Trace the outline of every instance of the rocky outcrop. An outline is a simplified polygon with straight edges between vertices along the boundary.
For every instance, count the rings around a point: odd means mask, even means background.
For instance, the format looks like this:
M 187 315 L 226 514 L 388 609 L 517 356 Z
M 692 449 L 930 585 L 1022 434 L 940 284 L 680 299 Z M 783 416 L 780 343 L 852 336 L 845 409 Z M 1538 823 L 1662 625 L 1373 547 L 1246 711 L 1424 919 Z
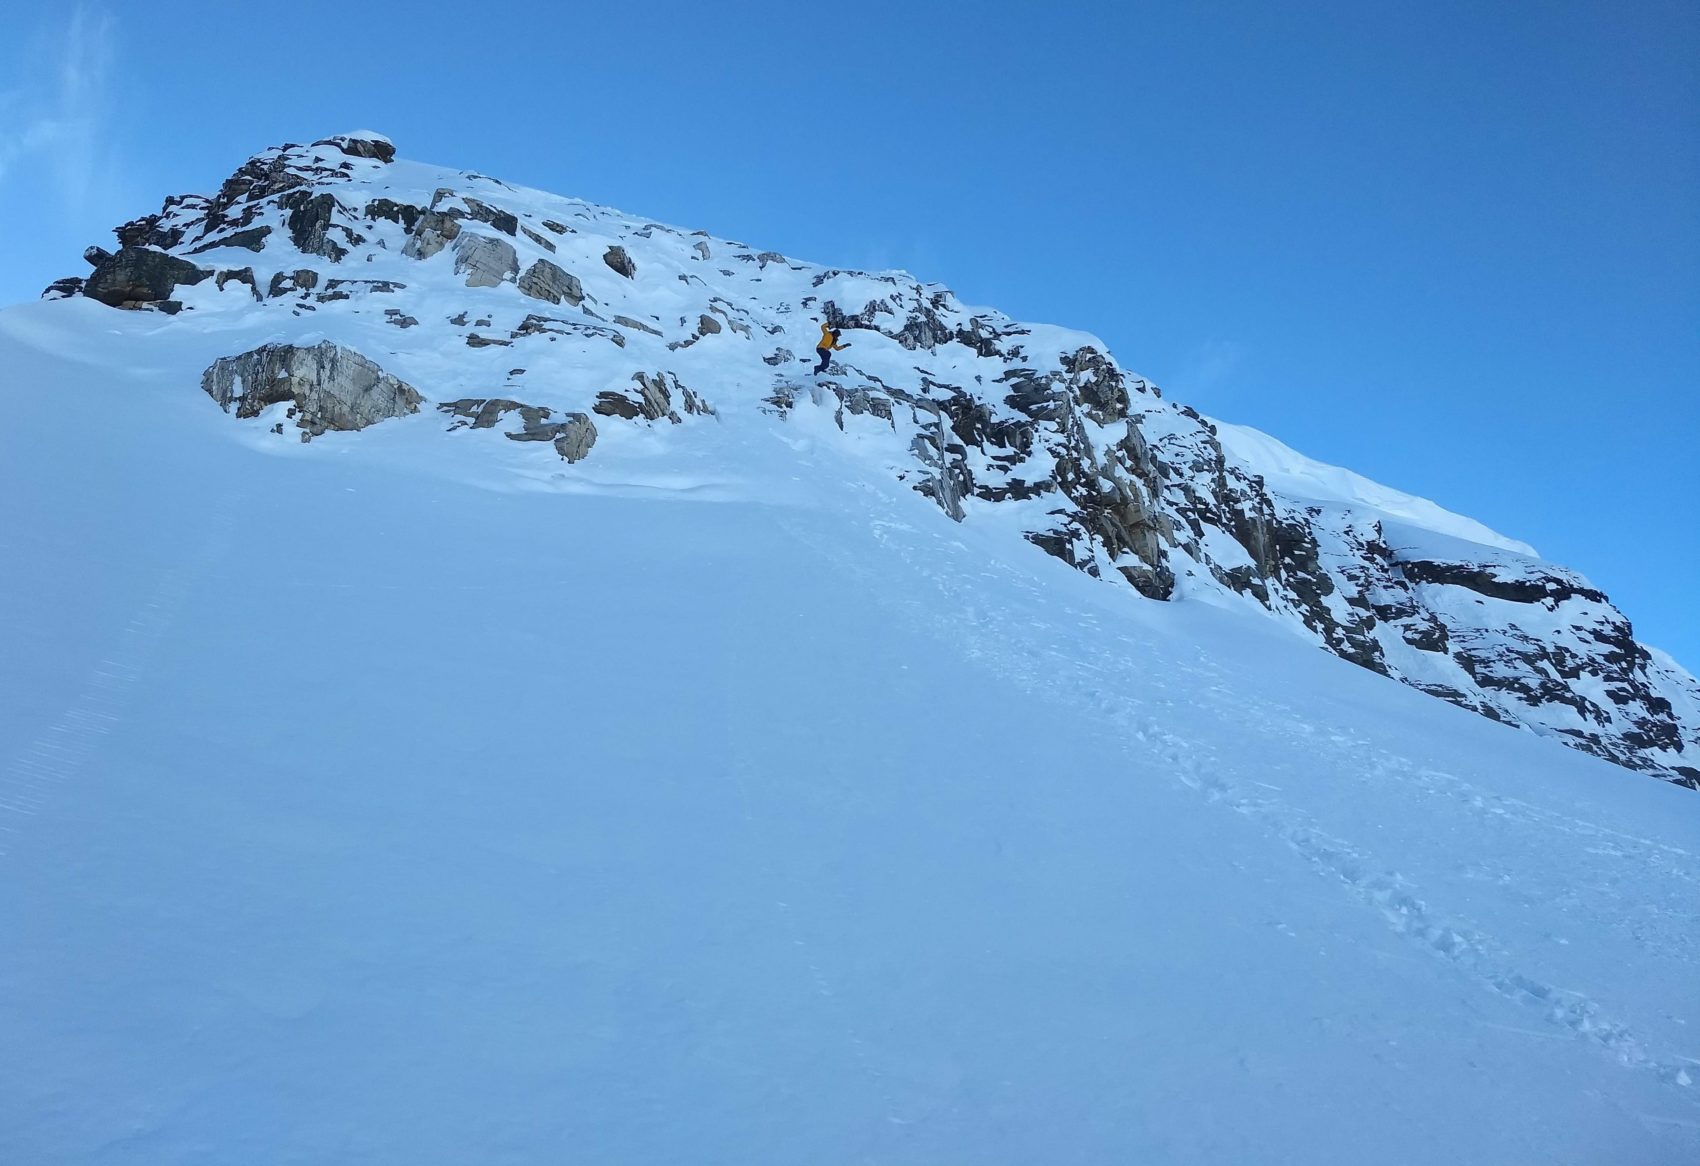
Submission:
M 624 315 L 615 315 L 612 322 L 619 327 L 637 330 L 658 337 L 664 335 L 661 331 L 652 325 Z
M 194 286 L 210 278 L 214 273 L 187 260 L 145 247 L 127 246 L 102 261 L 84 283 L 83 294 L 113 307 L 132 308 L 170 300 L 177 286 Z
M 617 347 L 625 347 L 627 338 L 616 329 L 576 320 L 569 320 L 533 314 L 527 316 L 512 334 L 514 340 L 529 336 L 564 337 L 594 337 L 607 340 Z
M 680 423 L 681 418 L 673 403 L 675 393 L 679 396 L 680 406 L 686 414 L 712 415 L 714 410 L 691 390 L 683 386 L 674 374 L 663 372 L 652 374 L 638 371 L 631 378 L 636 387 L 636 392 L 605 391 L 598 394 L 592 411 L 600 415 L 631 420 L 639 419 L 652 421 L 664 418 L 675 424 Z
M 570 464 L 583 460 L 588 454 L 597 439 L 597 430 L 589 416 L 583 413 L 571 413 L 554 441 L 557 452 Z
M 410 236 L 403 250 L 403 254 L 410 258 L 422 260 L 431 258 L 459 236 L 461 229 L 459 217 L 438 211 L 425 211 L 417 218 L 414 225 L 409 228 Z
M 288 211 L 285 226 L 294 245 L 303 253 L 323 256 L 334 262 L 340 262 L 348 253 L 349 248 L 364 243 L 364 237 L 345 223 L 350 212 L 330 193 L 313 194 L 305 190 L 289 192 L 280 199 L 280 205 Z
M 552 420 L 553 413 L 550 409 L 503 398 L 488 399 L 468 398 L 438 405 L 438 409 L 457 419 L 449 427 L 451 431 L 462 428 L 485 429 L 498 427 L 509 414 L 519 414 L 519 427 L 505 430 L 505 436 L 516 441 L 548 441 L 553 443 L 558 453 L 571 464 L 586 457 L 598 437 L 595 425 L 585 413 L 569 412 L 559 421 Z
M 576 307 L 582 303 L 584 296 L 582 286 L 577 278 L 548 260 L 538 259 L 531 264 L 517 281 L 518 288 L 523 294 L 555 304 L 565 302 Z
M 506 241 L 490 236 L 463 231 L 455 239 L 455 273 L 466 275 L 466 287 L 493 287 L 514 278 L 519 270 L 517 256 L 512 245 Z
M 306 293 L 317 287 L 319 280 L 319 274 L 311 269 L 297 269 L 292 272 L 276 272 L 268 283 L 267 298 L 273 298 L 296 293 Z
M 268 150 L 245 163 L 212 196 L 182 195 L 116 229 L 119 249 L 89 248 L 90 275 L 58 281 L 46 293 L 174 313 L 205 302 L 176 290 L 211 279 L 232 294 L 266 292 L 255 310 L 275 314 L 277 335 L 310 319 L 316 334 L 361 335 L 381 292 L 388 338 L 464 354 L 479 375 L 538 356 L 556 369 L 596 376 L 586 389 L 533 375 L 585 412 L 555 413 L 503 397 L 450 403 L 455 425 L 500 428 L 513 442 L 551 442 L 565 460 L 582 460 L 598 437 L 595 417 L 654 423 L 713 411 L 682 383 L 647 337 L 665 341 L 680 373 L 711 366 L 717 383 L 750 390 L 750 405 L 786 418 L 803 402 L 831 410 L 832 423 L 857 440 L 888 444 L 881 463 L 957 522 L 978 522 L 994 507 L 1001 523 L 1065 565 L 1159 600 L 1208 593 L 1214 602 L 1254 604 L 1339 657 L 1480 713 L 1686 784 L 1700 784 L 1700 685 L 1635 642 L 1629 624 L 1602 593 L 1565 569 L 1483 545 L 1428 546 L 1375 506 L 1285 497 L 1261 478 L 1258 455 L 1232 453 L 1237 437 L 1125 372 L 1092 338 L 963 307 L 947 289 L 902 275 L 812 268 L 773 252 L 642 222 L 567 199 L 552 204 L 482 176 L 445 173 L 429 196 L 381 173 L 394 149 L 373 134 Z M 371 365 L 365 397 L 346 383 L 360 359 L 248 354 L 208 369 L 208 393 L 243 415 L 285 400 L 306 434 L 361 423 L 409 401 Z M 443 307 L 396 279 L 397 256 L 426 261 L 449 248 L 472 300 Z M 801 380 L 795 352 L 807 352 L 823 319 L 859 346 L 839 354 L 824 375 Z M 194 255 L 254 249 L 250 267 L 199 266 Z M 326 279 L 324 263 L 373 264 L 374 279 Z M 647 255 L 674 276 L 651 288 L 635 278 Z M 552 314 L 517 312 L 508 283 Z M 368 409 L 357 402 L 389 392 L 391 405 Z M 623 279 L 598 276 L 597 258 Z
M 383 371 L 378 365 L 353 350 L 325 341 L 308 348 L 276 343 L 214 362 L 202 376 L 202 389 L 225 411 L 242 418 L 253 418 L 271 405 L 290 402 L 289 418 L 296 420 L 304 441 L 330 430 L 358 430 L 383 420 L 415 413 L 423 399 L 415 389 Z
M 372 159 L 386 164 L 394 161 L 395 147 L 385 136 L 367 133 L 358 133 L 324 138 L 312 144 L 316 147 L 332 147 L 351 157 Z

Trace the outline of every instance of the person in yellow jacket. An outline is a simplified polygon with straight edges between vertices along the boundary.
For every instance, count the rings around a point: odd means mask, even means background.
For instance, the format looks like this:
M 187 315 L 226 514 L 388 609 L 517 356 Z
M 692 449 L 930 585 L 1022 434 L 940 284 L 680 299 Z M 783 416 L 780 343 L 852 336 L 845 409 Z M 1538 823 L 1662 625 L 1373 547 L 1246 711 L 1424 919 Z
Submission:
M 818 367 L 814 370 L 817 375 L 825 372 L 830 362 L 832 352 L 850 347 L 848 343 L 838 344 L 839 331 L 824 321 L 821 325 L 822 333 L 820 342 L 817 346 L 817 350 L 820 360 Z

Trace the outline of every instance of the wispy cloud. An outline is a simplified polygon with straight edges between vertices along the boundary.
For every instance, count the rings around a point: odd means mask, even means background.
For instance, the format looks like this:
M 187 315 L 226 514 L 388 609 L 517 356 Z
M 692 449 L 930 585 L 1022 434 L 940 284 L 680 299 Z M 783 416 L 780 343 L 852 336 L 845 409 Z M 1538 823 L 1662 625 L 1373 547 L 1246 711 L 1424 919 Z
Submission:
M 0 183 L 8 182 L 29 168 L 41 166 L 60 197 L 74 207 L 85 202 L 108 151 L 109 81 L 115 56 L 117 21 L 103 5 L 81 1 L 70 8 L 69 17 L 40 31 L 21 76 L 0 94 Z

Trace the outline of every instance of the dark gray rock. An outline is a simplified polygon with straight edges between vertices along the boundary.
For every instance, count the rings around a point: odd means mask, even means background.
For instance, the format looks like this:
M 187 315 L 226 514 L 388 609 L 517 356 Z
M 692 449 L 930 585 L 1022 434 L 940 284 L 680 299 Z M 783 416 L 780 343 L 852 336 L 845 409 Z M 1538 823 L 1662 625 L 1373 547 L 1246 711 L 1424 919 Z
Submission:
M 213 249 L 226 247 L 245 249 L 258 253 L 264 250 L 266 240 L 272 232 L 272 228 L 267 225 L 244 229 L 198 245 L 190 249 L 190 254 L 199 254 Z
M 587 455 L 597 436 L 595 426 L 585 413 L 569 412 L 562 421 L 551 421 L 551 409 L 504 398 L 489 399 L 467 398 L 437 405 L 439 410 L 456 418 L 449 428 L 491 429 L 503 424 L 508 414 L 519 413 L 520 427 L 503 430 L 509 440 L 528 442 L 553 442 L 558 452 L 569 462 L 577 462 Z
M 584 298 L 582 286 L 577 278 L 548 260 L 538 259 L 517 280 L 518 290 L 528 296 L 555 304 L 566 302 L 571 306 L 579 306 Z
M 608 267 L 617 273 L 629 279 L 635 278 L 636 270 L 635 264 L 622 246 L 615 245 L 608 248 L 603 258 Z
M 286 228 L 293 243 L 303 253 L 323 256 L 339 263 L 348 253 L 348 247 L 364 243 L 364 237 L 337 221 L 338 215 L 347 216 L 347 211 L 334 196 L 328 193 L 313 194 L 310 190 L 292 190 L 280 199 L 279 205 L 287 210 Z M 344 243 L 337 243 L 332 234 L 340 235 Z
M 609 341 L 619 347 L 625 347 L 626 337 L 615 329 L 576 321 L 532 314 L 527 316 L 512 336 L 516 339 L 528 336 L 540 335 L 574 337 L 598 337 Z
M 85 260 L 92 266 L 97 267 L 113 258 L 113 252 L 101 247 L 92 245 L 84 250 L 83 255 Z
M 364 212 L 366 219 L 382 219 L 402 225 L 406 232 L 412 234 L 420 220 L 427 213 L 425 208 L 416 205 L 396 202 L 387 198 L 377 198 L 368 202 Z
M 84 294 L 110 306 L 133 307 L 168 300 L 177 286 L 195 286 L 213 276 L 213 272 L 181 258 L 148 248 L 126 246 L 97 267 L 85 282 Z
M 256 277 L 252 268 L 220 271 L 215 275 L 216 286 L 222 292 L 230 282 L 235 282 L 247 285 L 255 301 L 263 298 L 257 283 Z
M 521 225 L 520 230 L 530 241 L 552 253 L 557 251 L 556 244 L 537 232 L 528 227 Z
M 713 415 L 713 408 L 678 381 L 677 377 L 665 372 L 653 374 L 637 372 L 631 378 L 637 387 L 635 394 L 606 391 L 599 394 L 592 409 L 596 414 L 632 420 L 640 418 L 651 421 L 665 418 L 676 424 L 682 420 L 673 407 L 673 392 L 679 393 L 682 406 L 687 414 Z
M 307 293 L 318 285 L 319 279 L 318 273 L 311 269 L 297 269 L 290 273 L 278 272 L 272 277 L 267 292 L 269 299 L 294 292 Z
M 490 205 L 470 197 L 463 197 L 462 200 L 468 209 L 468 217 L 487 224 L 499 231 L 510 236 L 515 235 L 519 225 L 517 216 L 512 213 Z
M 392 162 L 395 156 L 395 146 L 385 139 L 367 136 L 351 135 L 340 135 L 315 142 L 313 146 L 327 146 L 335 148 L 351 157 L 373 159 L 386 164 Z

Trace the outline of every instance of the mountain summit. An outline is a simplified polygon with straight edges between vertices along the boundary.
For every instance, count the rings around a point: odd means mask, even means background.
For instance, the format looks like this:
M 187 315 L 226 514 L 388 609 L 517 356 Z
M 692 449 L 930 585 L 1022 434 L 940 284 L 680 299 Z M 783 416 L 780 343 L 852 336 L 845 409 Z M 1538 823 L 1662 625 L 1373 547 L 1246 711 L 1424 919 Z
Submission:
M 161 211 L 117 227 L 118 249 L 89 248 L 92 274 L 54 283 L 48 297 L 85 296 L 117 308 L 183 315 L 164 327 L 218 339 L 201 387 L 234 417 L 293 441 L 404 416 L 479 440 L 506 472 L 566 488 L 612 450 L 644 449 L 657 472 L 693 448 L 689 430 L 732 412 L 767 414 L 778 433 L 799 410 L 824 411 L 876 471 L 909 483 L 957 522 L 996 524 L 1073 567 L 1160 600 L 1200 598 L 1260 612 L 1344 659 L 1481 714 L 1690 787 L 1700 786 L 1700 685 L 1672 660 L 1636 642 L 1628 619 L 1587 579 L 1468 519 L 1293 452 L 1263 434 L 1207 419 L 1121 367 L 1095 337 L 962 305 L 948 289 L 898 273 L 832 269 L 471 174 L 399 161 L 388 138 L 365 131 L 266 151 L 243 164 L 214 195 L 170 197 Z M 810 366 L 823 321 L 853 344 L 817 379 Z

